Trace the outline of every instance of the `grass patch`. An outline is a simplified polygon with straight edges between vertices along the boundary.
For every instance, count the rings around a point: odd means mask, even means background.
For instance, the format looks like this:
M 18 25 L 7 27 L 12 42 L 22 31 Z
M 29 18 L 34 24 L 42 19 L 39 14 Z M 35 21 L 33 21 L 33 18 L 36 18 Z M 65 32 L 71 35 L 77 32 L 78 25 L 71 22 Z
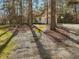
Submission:
M 8 25 L 0 25 L 0 28 L 4 28 L 10 26 Z
M 5 47 L 1 52 L 0 55 L 0 59 L 8 59 L 8 57 L 11 52 L 15 47 L 16 46 L 14 40 L 12 38 L 11 40 Z M 4 42 L 8 40 L 6 39 L 8 39 L 12 36 L 12 32 L 10 31 L 8 32 L 2 36 L 0 38 L 0 45 L 6 43 Z
M 2 52 L 0 56 L 0 59 L 8 59 L 8 57 L 11 52 L 16 46 L 14 41 L 12 40 L 11 40 L 6 47 Z
M 43 31 L 45 31 L 47 27 L 47 25 L 35 25 L 36 27 Z M 37 32 L 39 32 L 39 30 L 37 29 L 33 29 Z
M 7 31 L 9 29 L 0 29 L 0 35 Z
M 2 43 L 12 36 L 12 33 L 10 31 L 8 32 L 2 36 L 0 38 L 0 45 Z

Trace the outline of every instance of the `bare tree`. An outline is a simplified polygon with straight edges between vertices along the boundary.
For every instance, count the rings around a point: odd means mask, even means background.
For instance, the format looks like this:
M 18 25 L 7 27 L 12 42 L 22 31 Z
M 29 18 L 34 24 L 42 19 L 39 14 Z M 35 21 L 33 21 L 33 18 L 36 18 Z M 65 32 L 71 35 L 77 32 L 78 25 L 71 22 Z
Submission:
M 6 7 L 6 12 L 8 12 L 8 16 L 7 17 L 9 21 L 10 26 L 13 25 L 13 20 L 15 17 L 14 18 L 15 14 L 15 9 L 14 0 L 7 0 L 6 3 L 7 3 L 5 9 Z

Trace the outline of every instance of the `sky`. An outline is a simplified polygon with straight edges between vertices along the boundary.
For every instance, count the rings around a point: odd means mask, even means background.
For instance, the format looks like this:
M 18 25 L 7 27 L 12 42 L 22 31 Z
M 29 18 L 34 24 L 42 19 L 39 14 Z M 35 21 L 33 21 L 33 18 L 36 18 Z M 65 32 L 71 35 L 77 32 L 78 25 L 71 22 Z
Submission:
M 1 8 L 3 4 L 3 0 L 0 0 L 0 8 Z
M 3 4 L 3 0 L 0 0 L 0 9 L 4 6 L 2 6 Z M 39 2 L 38 7 L 40 7 L 42 3 L 42 0 L 38 0 L 38 4 Z M 2 13 L 3 15 L 3 10 L 0 10 L 0 16 Z M 33 8 L 35 8 L 34 5 Z
M 3 4 L 3 0 L 0 0 L 0 9 L 1 9 Z M 3 10 L 0 10 L 0 16 L 3 15 Z

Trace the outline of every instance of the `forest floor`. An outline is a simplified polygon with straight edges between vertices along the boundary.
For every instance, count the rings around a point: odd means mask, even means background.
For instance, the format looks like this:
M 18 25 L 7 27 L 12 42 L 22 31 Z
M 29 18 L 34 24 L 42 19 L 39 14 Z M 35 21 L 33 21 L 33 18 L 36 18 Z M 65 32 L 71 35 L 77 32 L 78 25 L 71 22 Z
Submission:
M 52 31 L 48 29 L 48 27 L 44 25 L 43 27 L 46 27 L 44 28 L 43 29 L 46 30 L 42 32 L 37 30 L 34 28 L 29 28 L 28 26 L 23 28 L 19 28 L 18 30 L 19 30 L 18 34 L 12 39 L 14 39 L 16 44 L 16 48 L 14 49 L 13 50 L 8 57 L 8 59 L 79 59 L 79 35 L 77 35 L 74 33 L 72 33 L 76 31 L 71 32 L 71 30 L 68 31 L 60 28 L 56 28 L 56 31 Z M 37 27 L 39 27 L 38 24 Z M 71 29 L 70 26 L 69 28 Z M 42 29 L 42 27 L 40 28 Z M 47 31 L 46 29 L 47 27 Z
M 66 28 L 72 31 L 74 31 L 78 33 L 79 33 L 79 24 L 60 24 L 58 25 Z

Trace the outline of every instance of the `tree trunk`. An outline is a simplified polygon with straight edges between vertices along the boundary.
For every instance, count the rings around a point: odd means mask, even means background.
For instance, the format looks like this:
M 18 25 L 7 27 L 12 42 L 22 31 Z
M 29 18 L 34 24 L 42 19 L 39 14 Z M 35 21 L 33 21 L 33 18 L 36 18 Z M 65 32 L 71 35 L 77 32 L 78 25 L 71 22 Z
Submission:
M 51 30 L 55 30 L 56 28 L 55 29 L 56 25 L 56 0 L 51 0 L 51 23 L 50 28 Z
M 32 12 L 32 0 L 29 0 L 29 7 L 28 11 L 29 11 L 28 15 L 29 19 L 28 18 L 28 23 L 31 27 L 33 18 L 32 15 L 33 17 Z

